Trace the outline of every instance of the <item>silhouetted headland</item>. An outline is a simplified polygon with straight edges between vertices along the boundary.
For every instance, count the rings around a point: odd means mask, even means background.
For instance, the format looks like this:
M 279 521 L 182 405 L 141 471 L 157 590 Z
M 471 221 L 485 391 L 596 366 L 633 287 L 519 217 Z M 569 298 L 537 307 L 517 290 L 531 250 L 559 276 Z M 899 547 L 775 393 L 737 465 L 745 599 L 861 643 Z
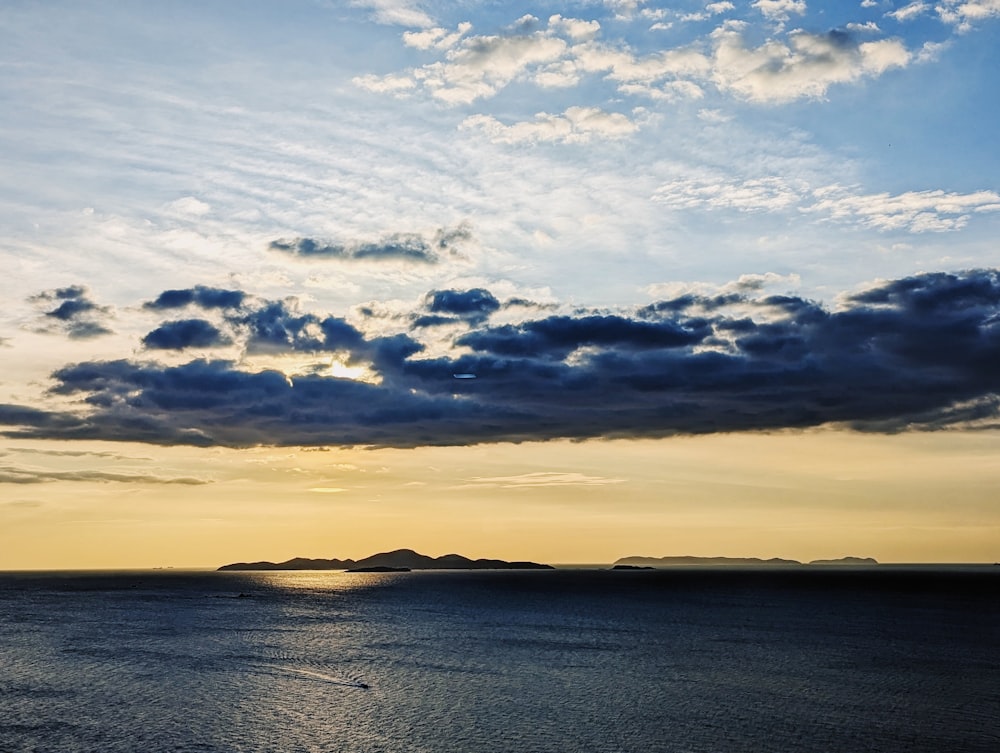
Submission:
M 399 549 L 394 551 L 375 554 L 357 561 L 353 560 L 295 558 L 279 563 L 268 562 L 234 563 L 221 566 L 217 570 L 224 571 L 278 570 L 347 570 L 355 572 L 384 572 L 410 570 L 441 570 L 524 569 L 554 569 L 549 565 L 526 561 L 507 561 L 496 559 L 471 559 L 458 554 L 447 554 L 436 558 L 421 554 L 409 549 Z
M 738 567 L 800 567 L 806 565 L 798 560 L 778 558 L 763 559 L 754 557 L 715 557 L 681 556 L 648 557 L 643 556 L 628 556 L 614 562 L 614 569 L 625 569 L 625 566 L 640 567 L 687 567 L 691 566 Z M 874 558 L 862 558 L 849 556 L 837 559 L 815 560 L 808 563 L 808 565 L 842 565 L 871 566 L 879 564 Z

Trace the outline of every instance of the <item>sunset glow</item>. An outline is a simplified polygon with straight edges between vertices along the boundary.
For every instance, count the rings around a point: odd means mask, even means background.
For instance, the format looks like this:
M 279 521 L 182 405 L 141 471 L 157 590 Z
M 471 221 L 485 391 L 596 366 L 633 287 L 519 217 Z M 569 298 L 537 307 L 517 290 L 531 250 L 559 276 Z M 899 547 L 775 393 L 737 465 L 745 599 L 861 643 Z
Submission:
M 0 256 L 0 569 L 214 567 L 226 562 L 313 557 L 355 558 L 394 548 L 553 563 L 605 563 L 633 554 L 796 558 L 874 557 L 883 562 L 992 562 L 1000 559 L 1000 154 L 994 138 L 1000 19 L 995 3 L 751 2 L 424 3 L 407 0 L 227 4 L 10 3 L 0 16 L 0 95 L 6 104 L 0 135 Z

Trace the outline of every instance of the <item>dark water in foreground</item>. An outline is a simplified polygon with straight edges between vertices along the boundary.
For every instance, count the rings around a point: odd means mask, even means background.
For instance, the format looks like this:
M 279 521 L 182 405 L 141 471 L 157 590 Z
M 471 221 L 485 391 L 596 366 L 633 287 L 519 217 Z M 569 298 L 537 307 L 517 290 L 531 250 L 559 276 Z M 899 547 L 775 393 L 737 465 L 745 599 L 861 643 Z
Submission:
M 249 573 L 0 574 L 0 752 L 27 751 L 422 751 L 468 753 L 614 751 L 1000 751 L 1000 567 L 977 572 L 865 571 L 450 572 L 393 574 Z

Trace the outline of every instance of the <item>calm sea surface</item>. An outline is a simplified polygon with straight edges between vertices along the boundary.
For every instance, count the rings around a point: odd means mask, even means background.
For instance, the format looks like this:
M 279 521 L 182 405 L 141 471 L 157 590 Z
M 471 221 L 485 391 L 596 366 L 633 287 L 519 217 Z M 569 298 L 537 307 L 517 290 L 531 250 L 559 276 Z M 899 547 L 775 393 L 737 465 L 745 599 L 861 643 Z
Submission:
M 1000 567 L 960 570 L 659 571 L 429 572 L 372 575 L 331 572 L 239 573 L 0 573 L 0 751 L 101 751 L 413 751 L 477 753 L 661 751 L 1000 751 Z

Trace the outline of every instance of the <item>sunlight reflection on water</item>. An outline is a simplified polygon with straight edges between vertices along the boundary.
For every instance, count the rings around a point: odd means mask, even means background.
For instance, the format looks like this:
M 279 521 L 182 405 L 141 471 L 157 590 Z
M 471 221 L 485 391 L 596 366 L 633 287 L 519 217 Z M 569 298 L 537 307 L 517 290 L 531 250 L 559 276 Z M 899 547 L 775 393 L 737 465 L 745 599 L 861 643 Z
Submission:
M 821 588 L 776 576 L 588 572 L 508 573 L 357 573 L 315 572 L 0 576 L 0 751 L 435 751 L 510 751 L 752 751 L 825 750 L 996 751 L 1000 729 L 995 713 L 1000 696 L 1000 609 L 992 595 L 998 579 L 972 589 L 917 576 L 877 586 L 838 577 Z

